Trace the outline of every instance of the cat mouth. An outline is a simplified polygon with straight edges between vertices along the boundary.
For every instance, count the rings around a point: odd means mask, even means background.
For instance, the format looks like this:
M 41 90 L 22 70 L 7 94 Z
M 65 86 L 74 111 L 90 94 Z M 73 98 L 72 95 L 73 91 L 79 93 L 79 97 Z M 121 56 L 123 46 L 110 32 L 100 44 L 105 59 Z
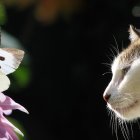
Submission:
M 121 114 L 123 114 L 127 112 L 132 109 L 137 105 L 138 101 L 135 101 L 135 102 L 125 107 L 119 107 L 113 108 L 113 109 Z

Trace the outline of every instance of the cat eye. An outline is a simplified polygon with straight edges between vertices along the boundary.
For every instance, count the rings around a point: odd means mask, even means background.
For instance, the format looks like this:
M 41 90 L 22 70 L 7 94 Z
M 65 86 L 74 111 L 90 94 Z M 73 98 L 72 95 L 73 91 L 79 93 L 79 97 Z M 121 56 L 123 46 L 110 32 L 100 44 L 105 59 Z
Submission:
M 124 75 L 129 71 L 130 67 L 129 65 L 128 67 L 126 67 L 122 69 L 123 75 Z

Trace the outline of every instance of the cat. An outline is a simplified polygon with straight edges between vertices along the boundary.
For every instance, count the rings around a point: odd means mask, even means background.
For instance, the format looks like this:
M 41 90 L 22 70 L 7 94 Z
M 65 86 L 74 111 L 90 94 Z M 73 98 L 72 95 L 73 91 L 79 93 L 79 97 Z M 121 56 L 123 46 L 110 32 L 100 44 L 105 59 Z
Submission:
M 132 122 L 140 118 L 140 30 L 136 29 L 134 26 L 130 25 L 129 32 L 130 43 L 126 49 L 125 49 L 115 57 L 113 62 L 111 66 L 112 76 L 112 78 L 110 82 L 104 92 L 103 97 L 104 99 L 107 103 L 107 107 L 114 116 L 117 121 L 117 123 L 124 122 Z M 127 133 L 125 137 L 128 137 Z

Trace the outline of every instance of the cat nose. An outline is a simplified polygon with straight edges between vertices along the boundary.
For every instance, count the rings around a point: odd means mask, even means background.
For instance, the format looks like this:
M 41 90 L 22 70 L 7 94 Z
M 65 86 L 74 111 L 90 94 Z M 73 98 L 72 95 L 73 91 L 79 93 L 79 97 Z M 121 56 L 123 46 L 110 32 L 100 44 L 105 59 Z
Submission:
M 104 100 L 107 102 L 108 102 L 108 101 L 111 96 L 111 94 L 107 94 L 103 95 Z

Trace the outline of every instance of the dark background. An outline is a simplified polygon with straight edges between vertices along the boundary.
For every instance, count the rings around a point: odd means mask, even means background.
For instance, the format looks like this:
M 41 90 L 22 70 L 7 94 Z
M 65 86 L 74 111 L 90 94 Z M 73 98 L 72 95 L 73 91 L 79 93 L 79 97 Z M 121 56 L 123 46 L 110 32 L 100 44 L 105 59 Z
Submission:
M 28 135 L 27 139 L 32 140 L 77 140 L 82 139 L 89 140 L 116 139 L 112 132 L 110 125 L 109 126 L 110 117 L 107 112 L 106 107 L 106 103 L 102 100 L 102 95 L 111 77 L 111 74 L 101 75 L 110 69 L 101 63 L 111 63 L 107 56 L 111 56 L 110 48 L 114 48 L 109 44 L 116 45 L 113 36 L 114 35 L 121 51 L 122 45 L 122 41 L 125 48 L 129 43 L 128 34 L 129 25 L 132 24 L 138 28 L 140 28 L 140 18 L 135 16 L 132 11 L 134 7 L 139 5 L 138 1 L 130 0 L 110 0 L 106 1 L 102 0 L 84 0 L 84 9 L 78 13 L 71 15 L 67 21 L 60 15 L 52 24 L 43 24 L 35 19 L 33 15 L 34 6 L 31 6 L 22 11 L 18 10 L 14 7 L 6 9 L 8 19 L 6 23 L 2 28 L 20 40 L 31 57 L 31 62 L 32 80 L 29 86 L 23 90 L 21 94 L 14 95 L 14 99 L 23 105 L 29 110 L 30 114 L 29 116 L 19 113 L 14 117 L 21 121 Z M 137 124 L 133 124 L 134 134 L 134 139 L 139 139 L 140 135 L 140 131 Z M 118 133 L 120 140 L 123 139 L 120 129 Z

